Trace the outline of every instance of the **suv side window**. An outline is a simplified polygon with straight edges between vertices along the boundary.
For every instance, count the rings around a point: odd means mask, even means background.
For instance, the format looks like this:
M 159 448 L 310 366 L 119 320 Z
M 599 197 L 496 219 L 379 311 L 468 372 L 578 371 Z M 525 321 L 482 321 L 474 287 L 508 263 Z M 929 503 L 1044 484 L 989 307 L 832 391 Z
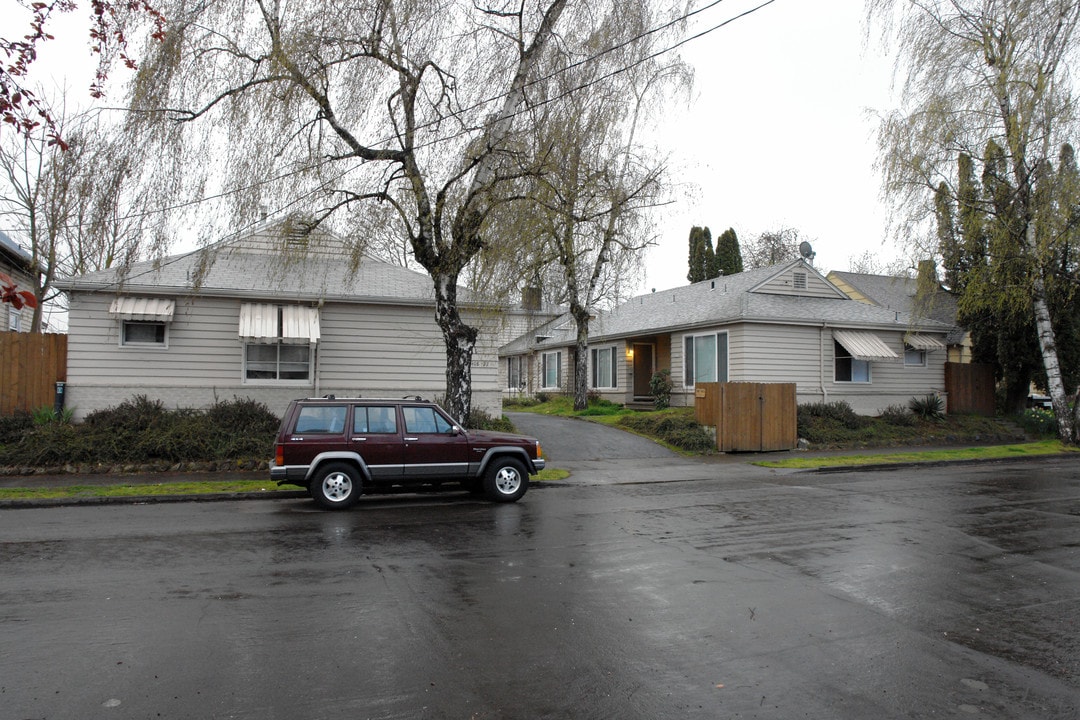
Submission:
M 359 434 L 392 434 L 397 432 L 395 407 L 381 407 L 359 406 L 354 408 L 353 423 L 353 432 Z
M 327 434 L 336 433 L 341 433 L 345 426 L 345 420 L 347 407 L 343 405 L 337 406 L 302 406 L 295 424 L 294 433 L 316 434 L 323 433 Z
M 404 418 L 406 430 L 409 434 L 434 433 L 448 433 L 452 426 L 439 414 L 431 407 L 403 407 L 402 411 Z

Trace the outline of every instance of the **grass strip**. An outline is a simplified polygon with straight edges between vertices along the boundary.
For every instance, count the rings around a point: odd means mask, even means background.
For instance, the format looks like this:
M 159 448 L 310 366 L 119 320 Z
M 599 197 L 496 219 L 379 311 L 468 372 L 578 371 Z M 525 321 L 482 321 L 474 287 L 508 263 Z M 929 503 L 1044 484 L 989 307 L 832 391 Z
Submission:
M 13 500 L 130 497 L 145 497 L 234 493 L 271 493 L 285 491 L 301 491 L 301 487 L 289 485 L 279 486 L 271 480 L 239 480 L 235 481 L 205 481 L 138 484 L 68 485 L 46 487 L 24 488 L 0 488 L 0 501 Z M 558 481 L 569 477 L 569 471 L 555 468 L 546 468 L 535 478 L 540 481 Z
M 253 480 L 249 481 L 206 481 L 139 484 L 79 485 L 28 488 L 0 488 L 0 500 L 123 497 L 143 497 L 229 493 L 263 492 L 270 493 L 300 489 L 292 486 L 280 486 L 268 480 Z
M 796 469 L 812 469 L 826 467 L 874 465 L 883 464 L 1006 459 L 1073 453 L 1080 451 L 1077 447 L 1066 446 L 1056 440 L 1006 445 L 973 447 L 911 452 L 895 452 L 867 455 L 848 455 L 817 457 L 803 457 L 774 461 L 763 461 L 752 463 L 761 467 Z

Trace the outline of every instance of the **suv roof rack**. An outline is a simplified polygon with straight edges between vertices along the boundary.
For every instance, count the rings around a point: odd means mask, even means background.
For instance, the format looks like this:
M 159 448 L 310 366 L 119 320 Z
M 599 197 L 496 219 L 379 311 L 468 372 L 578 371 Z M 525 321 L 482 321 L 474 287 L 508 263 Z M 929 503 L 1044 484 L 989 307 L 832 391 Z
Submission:
M 323 396 L 302 398 L 302 401 L 321 401 L 325 400 L 334 401 L 355 401 L 378 402 L 421 402 L 426 403 L 431 401 L 425 399 L 420 395 L 408 395 L 400 398 L 394 397 L 365 397 L 358 395 L 354 397 L 340 397 L 332 394 L 328 394 Z

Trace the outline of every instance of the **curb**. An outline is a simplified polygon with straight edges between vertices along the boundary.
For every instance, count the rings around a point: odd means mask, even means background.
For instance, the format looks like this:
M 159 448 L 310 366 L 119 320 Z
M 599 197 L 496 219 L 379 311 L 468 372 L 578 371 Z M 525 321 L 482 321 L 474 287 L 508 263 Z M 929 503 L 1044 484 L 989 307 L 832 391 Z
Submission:
M 0 500 L 0 509 L 54 508 L 59 507 L 148 504 L 159 504 L 189 502 L 216 502 L 242 500 L 263 500 L 309 498 L 310 494 L 305 491 L 268 491 L 264 492 L 200 493 L 168 495 L 133 496 L 111 497 L 80 497 Z

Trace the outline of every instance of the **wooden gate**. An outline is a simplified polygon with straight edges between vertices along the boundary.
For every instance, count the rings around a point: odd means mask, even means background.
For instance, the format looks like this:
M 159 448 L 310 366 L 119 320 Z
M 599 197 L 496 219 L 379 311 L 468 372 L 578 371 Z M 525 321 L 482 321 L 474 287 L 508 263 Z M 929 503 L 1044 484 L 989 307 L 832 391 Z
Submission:
M 0 415 L 7 416 L 19 411 L 30 411 L 42 407 L 53 407 L 56 395 L 56 382 L 66 381 L 67 351 L 67 335 L 5 332 L 0 334 Z
M 797 418 L 796 385 L 792 383 L 698 383 L 695 389 L 695 416 L 700 424 L 716 428 L 717 449 L 724 452 L 760 452 L 790 450 L 797 446 Z
M 993 366 L 988 364 L 971 364 L 946 362 L 945 367 L 945 388 L 947 393 L 949 414 L 976 414 L 993 417 L 995 413 L 995 382 Z

